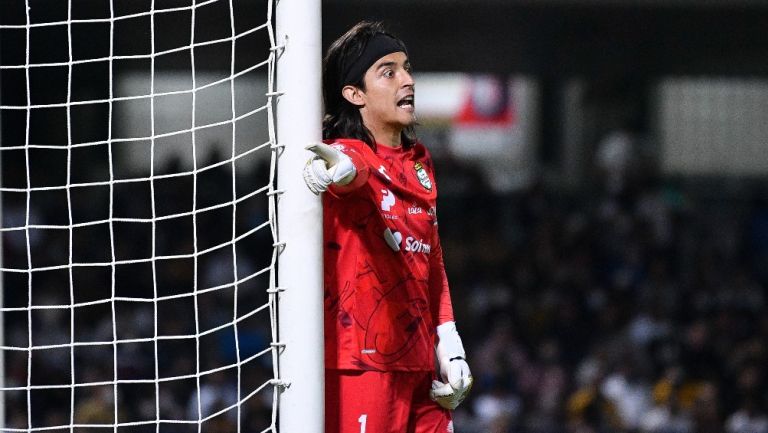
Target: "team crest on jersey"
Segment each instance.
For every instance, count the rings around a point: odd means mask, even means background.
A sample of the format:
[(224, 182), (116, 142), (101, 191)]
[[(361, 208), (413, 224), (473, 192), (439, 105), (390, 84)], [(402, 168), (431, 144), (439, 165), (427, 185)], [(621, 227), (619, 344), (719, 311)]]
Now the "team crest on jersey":
[(432, 183), (427, 172), (424, 167), (422, 163), (418, 162), (414, 165), (415, 172), (416, 170), (416, 175), (418, 179), (422, 186), (428, 190), (432, 191)]

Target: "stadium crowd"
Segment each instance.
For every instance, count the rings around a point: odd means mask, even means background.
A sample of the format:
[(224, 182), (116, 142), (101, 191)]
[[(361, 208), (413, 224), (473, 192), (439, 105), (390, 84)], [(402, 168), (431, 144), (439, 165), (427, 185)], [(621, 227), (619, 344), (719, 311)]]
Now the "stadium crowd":
[[(476, 381), (471, 395), (454, 414), (458, 433), (591, 433), (614, 432), (671, 433), (768, 433), (768, 319), (765, 288), (768, 283), (768, 205), (755, 191), (730, 197), (727, 192), (695, 191), (682, 181), (663, 179), (647, 166), (628, 170), (618, 181), (595, 166), (588, 185), (573, 191), (542, 178), (518, 192), (496, 193), (485, 184), (481, 167), (446, 157), (437, 160), (440, 228), (457, 319)], [(5, 314), (6, 347), (47, 346), (28, 357), (28, 351), (6, 351), (6, 386), (62, 385), (59, 389), (7, 392), (6, 399), (7, 428), (108, 424), (114, 422), (115, 388), (121, 402), (118, 420), (127, 423), (162, 419), (193, 420), (210, 416), (201, 431), (212, 432), (242, 431), (259, 432), (270, 426), (272, 391), (245, 398), (240, 415), (233, 405), (272, 377), (271, 359), (263, 355), (242, 372), (240, 391), (230, 369), (200, 376), (197, 396), (198, 374), (235, 362), (232, 301), (236, 295), (241, 313), (266, 301), (266, 280), (256, 278), (238, 288), (207, 297), (201, 294), (194, 314), (189, 296), (169, 301), (168, 306), (132, 302), (121, 316), (121, 303), (82, 305), (72, 319), (69, 308)], [(155, 269), (157, 281), (152, 283), (153, 267), (131, 268), (111, 284), (111, 271), (74, 272), (79, 303), (122, 296), (150, 299), (157, 295), (190, 292), (196, 275), (201, 289), (232, 281), (232, 249), (225, 248), (201, 256), (195, 266), (188, 261)], [(36, 273), (31, 284), (25, 274), (5, 276), (4, 306), (69, 304), (69, 274)], [(28, 239), (19, 231), (4, 234), (4, 266), (25, 266), (28, 249), (44, 256), (43, 263), (67, 263), (69, 233), (45, 230)], [(238, 274), (248, 275), (269, 262), (269, 234), (266, 230), (245, 239), (237, 248)], [(242, 322), (237, 333), (242, 360), (269, 346), (269, 320), (262, 314), (257, 320)], [(201, 216), (198, 251), (231, 238), (231, 210)], [(168, 335), (190, 335), (219, 326), (223, 328), (196, 343), (194, 339), (163, 340), (159, 343), (81, 345), (73, 352), (66, 345), (72, 341), (94, 342)], [(117, 257), (152, 257), (152, 243), (145, 233), (126, 228), (127, 243), (117, 245)], [(170, 252), (184, 253), (193, 248), (182, 223), (157, 231), (157, 248), (170, 244)], [(238, 234), (265, 221), (265, 201), (253, 201), (238, 207)], [(180, 197), (191, 197), (191, 182), (179, 180), (156, 192), (160, 206), (185, 206)], [(27, 211), (24, 197), (4, 197), (3, 228), (22, 225)], [(52, 202), (33, 203), (31, 221), (66, 222), (67, 208)], [(229, 172), (219, 169), (201, 193), (200, 208), (231, 188)], [(88, 240), (79, 260), (97, 262), (104, 259), (100, 242)], [(136, 193), (115, 196), (116, 213), (136, 211)], [(160, 432), (198, 432), (194, 424), (163, 423)], [(239, 185), (256, 185), (263, 180), (265, 166), (238, 180)], [(104, 189), (92, 188), (84, 203), (108, 203)], [(120, 431), (155, 431), (154, 424), (124, 426)], [(112, 377), (129, 380), (150, 379), (150, 383), (111, 385)], [(95, 205), (82, 218), (95, 220), (103, 216)], [(3, 176), (20, 174), (4, 164)], [(80, 427), (74, 431), (115, 430)], [(176, 379), (153, 383), (156, 376)], [(94, 384), (71, 388), (71, 382)]]
[(768, 212), (763, 191), (722, 179), (714, 189), (681, 179), (662, 179), (651, 166), (638, 159), (616, 168), (595, 159), (586, 188), (570, 193), (538, 181), (528, 189), (503, 196), (477, 193), (488, 190), (480, 171), (457, 162), (443, 172), (464, 171), (462, 186), (453, 193), (442, 188), (441, 230), (460, 323), (470, 347), (469, 352), (476, 383), (471, 399), (455, 413), (460, 431), (498, 433), (523, 432), (599, 433), (604, 432), (683, 433), (705, 432), (768, 433), (768, 321), (766, 300), (768, 236)]

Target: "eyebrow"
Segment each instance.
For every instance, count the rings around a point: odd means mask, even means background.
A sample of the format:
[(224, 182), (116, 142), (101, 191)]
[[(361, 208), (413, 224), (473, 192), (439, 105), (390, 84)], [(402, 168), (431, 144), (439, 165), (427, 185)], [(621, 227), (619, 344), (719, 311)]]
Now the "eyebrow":
[[(380, 64), (375, 68), (378, 70), (385, 67), (390, 67), (398, 64), (397, 63), (396, 61), (388, 61)], [(410, 62), (407, 58), (403, 63), (403, 67), (410, 65)]]

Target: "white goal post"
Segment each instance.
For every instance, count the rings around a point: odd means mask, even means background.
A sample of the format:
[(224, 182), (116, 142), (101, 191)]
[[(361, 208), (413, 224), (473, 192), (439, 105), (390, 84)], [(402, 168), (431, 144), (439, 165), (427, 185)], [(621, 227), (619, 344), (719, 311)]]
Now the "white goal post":
[(281, 380), (288, 382), (280, 397), (280, 433), (322, 433), (324, 429), (324, 381), (322, 255), (322, 212), (320, 200), (308, 190), (299, 174), (308, 157), (305, 146), (321, 138), (321, 0), (280, 0), (277, 6), (277, 34), (284, 47), (277, 60), (277, 89), (281, 94), (277, 107), (277, 133), (281, 152), (278, 176), (278, 186), (282, 193), (279, 198), (278, 223), (280, 242), (284, 243), (279, 262), (279, 282), (281, 290), (279, 304), (279, 333), (282, 350), (280, 358)]
[(165, 433), (245, 432), (270, 433), (322, 433), (324, 428), (322, 204), (303, 184), (301, 170), (309, 155), (304, 146), (321, 139), (321, 0), (9, 0), (0, 2), (0, 163), (0, 432), (59, 431)]

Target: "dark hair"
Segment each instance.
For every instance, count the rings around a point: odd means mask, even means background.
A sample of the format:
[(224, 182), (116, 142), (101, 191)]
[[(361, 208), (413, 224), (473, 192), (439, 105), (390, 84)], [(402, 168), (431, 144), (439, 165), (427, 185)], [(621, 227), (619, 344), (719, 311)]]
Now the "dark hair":
[[(359, 139), (376, 151), (376, 143), (371, 133), (364, 124), (358, 107), (346, 100), (342, 94), (343, 87), (350, 84), (365, 91), (364, 72), (358, 77), (354, 77), (344, 82), (344, 76), (355, 62), (360, 58), (369, 42), (380, 33), (393, 39), (406, 51), (404, 43), (386, 31), (381, 22), (373, 22), (363, 21), (357, 24), (330, 45), (323, 60), (323, 73), (322, 77), (323, 97), (325, 114), (323, 120), (323, 139), (346, 138)], [(416, 141), (413, 126), (408, 126), (401, 133), (401, 140), (404, 147), (411, 147)]]

